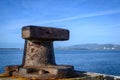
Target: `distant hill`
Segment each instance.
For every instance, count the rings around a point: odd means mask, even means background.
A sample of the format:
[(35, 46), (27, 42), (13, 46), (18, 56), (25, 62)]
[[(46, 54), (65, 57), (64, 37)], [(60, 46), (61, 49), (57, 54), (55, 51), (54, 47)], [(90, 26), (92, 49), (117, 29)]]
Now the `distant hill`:
[(120, 50), (120, 45), (114, 44), (82, 44), (78, 45), (74, 45), (66, 47), (59, 47), (55, 49), (69, 50)]

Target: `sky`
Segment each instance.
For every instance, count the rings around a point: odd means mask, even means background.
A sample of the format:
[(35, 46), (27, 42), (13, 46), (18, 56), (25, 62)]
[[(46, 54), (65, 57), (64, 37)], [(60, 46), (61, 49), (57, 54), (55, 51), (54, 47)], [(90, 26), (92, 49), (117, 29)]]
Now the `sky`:
[(0, 36), (1, 34), (0, 41), (0, 48), (23, 48), (24, 44), (24, 39), (22, 39), (21, 34), (21, 29), (23, 26), (30, 25), (44, 26), (49, 27), (64, 28), (70, 30), (70, 39), (67, 41), (58, 41), (54, 42), (54, 46), (56, 47), (63, 46), (67, 46), (79, 44), (95, 43), (102, 44), (120, 44), (120, 0), (0, 0)]

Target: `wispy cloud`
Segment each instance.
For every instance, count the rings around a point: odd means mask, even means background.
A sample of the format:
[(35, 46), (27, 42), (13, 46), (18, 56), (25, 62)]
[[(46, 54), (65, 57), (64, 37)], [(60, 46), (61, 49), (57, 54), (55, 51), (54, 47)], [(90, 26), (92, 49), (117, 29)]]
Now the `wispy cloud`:
[(113, 14), (120, 13), (120, 9), (116, 9), (118, 10), (113, 10), (101, 11), (93, 13), (82, 14), (80, 15), (70, 17), (59, 19), (46, 21), (41, 23), (42, 24), (52, 23), (57, 22), (61, 22), (73, 20), (78, 19), (87, 18), (99, 16), (108, 15)]
[[(120, 9), (118, 10), (119, 9), (115, 10), (112, 10), (102, 11), (91, 13), (83, 14), (75, 16), (65, 18), (53, 20), (43, 21), (44, 22), (40, 21), (36, 21), (36, 19), (23, 19), (25, 20), (21, 19), (22, 20), (18, 19), (20, 20), (16, 19), (14, 20), (16, 21), (9, 21), (9, 24), (4, 24), (4, 26), (6, 26), (7, 31), (8, 30), (16, 30), (21, 29), (22, 26), (31, 24), (35, 25), (33, 24), (38, 25), (42, 25), (50, 23), (63, 22), (73, 20), (79, 19), (88, 18), (99, 16), (108, 15), (113, 14), (120, 13)], [(17, 23), (18, 21), (19, 23), (20, 24)], [(4, 28), (5, 30), (5, 27), (3, 27)]]

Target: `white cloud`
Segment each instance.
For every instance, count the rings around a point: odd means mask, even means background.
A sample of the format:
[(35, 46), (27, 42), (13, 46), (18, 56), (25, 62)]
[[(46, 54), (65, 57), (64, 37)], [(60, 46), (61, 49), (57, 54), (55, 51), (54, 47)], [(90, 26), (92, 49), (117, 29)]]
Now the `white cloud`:
[(22, 26), (27, 25), (33, 24), (34, 25), (42, 25), (50, 23), (62, 22), (67, 21), (73, 20), (77, 19), (88, 18), (99, 16), (108, 15), (113, 14), (120, 13), (120, 10), (118, 9), (116, 10), (110, 10), (102, 11), (91, 13), (83, 14), (75, 16), (65, 18), (53, 20), (50, 20), (46, 21), (48, 20), (44, 21), (39, 21), (41, 20), (36, 21), (36, 19), (32, 18), (34, 19), (30, 19), (18, 20), (17, 19), (14, 21), (9, 21), (9, 24), (5, 24), (4, 27), (5, 25), (8, 30), (14, 30), (18, 29), (16, 30), (21, 29)]
[(113, 10), (101, 11), (93, 13), (81, 14), (81, 15), (69, 17), (60, 19), (52, 20), (47, 21), (40, 23), (43, 24), (52, 23), (57, 22), (61, 22), (73, 20), (78, 19), (86, 18), (100, 16), (113, 14), (120, 13), (120, 9), (116, 9), (118, 10)]

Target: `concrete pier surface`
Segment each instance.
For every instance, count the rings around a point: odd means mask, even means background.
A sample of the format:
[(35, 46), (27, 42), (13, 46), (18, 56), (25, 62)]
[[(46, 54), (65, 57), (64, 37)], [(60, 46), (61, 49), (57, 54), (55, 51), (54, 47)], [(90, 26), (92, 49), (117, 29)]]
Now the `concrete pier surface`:
[(28, 78), (16, 77), (7, 75), (5, 74), (0, 74), (0, 80), (120, 80), (120, 76), (116, 76), (103, 74), (90, 72), (80, 71), (76, 71), (78, 74), (78, 76), (73, 78), (69, 78), (55, 79), (42, 79)]

